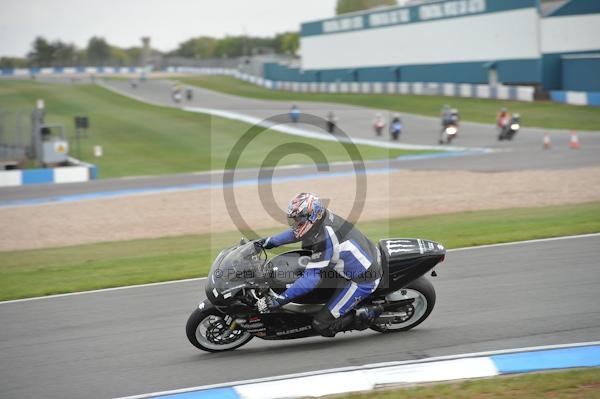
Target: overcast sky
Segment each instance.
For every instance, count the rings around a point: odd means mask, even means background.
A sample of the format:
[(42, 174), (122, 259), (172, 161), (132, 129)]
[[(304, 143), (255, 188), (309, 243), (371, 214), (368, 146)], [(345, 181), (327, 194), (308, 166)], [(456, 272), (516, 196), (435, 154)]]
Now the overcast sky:
[(152, 47), (163, 51), (175, 49), (179, 43), (192, 37), (203, 35), (222, 37), (226, 35), (241, 35), (245, 31), (248, 35), (267, 36), (286, 31), (297, 31), (301, 22), (334, 16), (335, 0), (94, 0), (0, 0), (0, 56), (24, 56), (30, 49), (30, 45), (36, 36), (43, 36), (50, 40), (60, 39), (84, 47), (91, 36), (95, 35), (103, 37), (111, 44), (123, 47), (140, 46), (140, 37), (147, 35), (151, 37)]

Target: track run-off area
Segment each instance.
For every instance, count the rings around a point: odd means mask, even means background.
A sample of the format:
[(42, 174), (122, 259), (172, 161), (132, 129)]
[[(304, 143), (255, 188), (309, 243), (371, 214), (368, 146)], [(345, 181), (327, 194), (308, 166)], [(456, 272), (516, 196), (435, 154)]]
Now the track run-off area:
[[(600, 282), (600, 235), (587, 235), (450, 250), (433, 281), (439, 299), (430, 318), (414, 330), (405, 333), (384, 335), (370, 331), (340, 334), (335, 339), (311, 338), (293, 341), (263, 341), (257, 338), (239, 350), (218, 354), (202, 353), (188, 343), (185, 333), (185, 320), (204, 295), (204, 278), (0, 302), (0, 397), (46, 397), (75, 398), (116, 397), (341, 367), (516, 348), (595, 341), (600, 335), (600, 310), (597, 305), (597, 288)], [(496, 142), (494, 126), (464, 122), (455, 144), (463, 149), (450, 154), (366, 162), (366, 174), (388, 194), (382, 208), (390, 215), (401, 208), (414, 215), (470, 210), (598, 201), (600, 133), (580, 131), (581, 149), (569, 149), (569, 132), (525, 127), (513, 142)], [(79, 213), (92, 219), (100, 233), (77, 242), (45, 242), (39, 248), (106, 240), (106, 231), (120, 233), (110, 240), (142, 238), (161, 221), (165, 225), (150, 236), (198, 233), (173, 227), (192, 224), (203, 202), (189, 193), (210, 192), (212, 205), (221, 203), (222, 171), (199, 173), (106, 179), (83, 183), (0, 188), (0, 215), (14, 226), (25, 226), (22, 237), (49, 236), (43, 228), (56, 228), (55, 220), (74, 221), (73, 211), (80, 207)], [(184, 104), (190, 112), (209, 109), (260, 119), (287, 112), (292, 103), (246, 99), (194, 88), (194, 101)], [(376, 110), (335, 104), (301, 103), (301, 110), (322, 116), (334, 109), (345, 132), (352, 138), (387, 142), (387, 138), (374, 138), (370, 125)], [(293, 165), (275, 170), (275, 189), (282, 199), (310, 184), (331, 185), (314, 165)], [(133, 90), (125, 80), (106, 81), (112, 90), (151, 103), (174, 107), (170, 97), (172, 81), (150, 80)], [(413, 145), (435, 145), (439, 119), (402, 114), (405, 127), (401, 142)], [(351, 164), (331, 165), (329, 178), (352, 180), (354, 170)], [(254, 187), (258, 181), (259, 169), (239, 170), (240, 187)], [(145, 208), (144, 218), (132, 221), (109, 209), (118, 209), (131, 216)], [(553, 149), (544, 151), (541, 143), (546, 132), (552, 137)], [(194, 205), (184, 209), (169, 194)], [(123, 223), (103, 226), (109, 215)], [(40, 214), (56, 216), (42, 224)], [(168, 214), (169, 205), (182, 211)], [(125, 230), (134, 226), (140, 233)], [(68, 228), (74, 237), (81, 233)], [(151, 219), (160, 213), (163, 220)]]
[(595, 341), (600, 334), (600, 310), (597, 305), (597, 288), (599, 283), (600, 234), (587, 235), (450, 250), (446, 259), (437, 269), (439, 276), (432, 279), (438, 296), (435, 310), (426, 322), (409, 332), (385, 335), (370, 331), (339, 334), (335, 339), (313, 338), (290, 341), (263, 341), (256, 338), (244, 347), (231, 352), (216, 354), (202, 353), (188, 343), (184, 329), (186, 318), (204, 296), (203, 279), (107, 290), (0, 303), (0, 348), (2, 355), (0, 374), (0, 397), (41, 397), (82, 398), (122, 396), (340, 367), (524, 347)]
[[(580, 132), (581, 149), (569, 149), (569, 131), (550, 130), (553, 146), (551, 150), (542, 149), (543, 138), (548, 129), (528, 128), (524, 118), (524, 127), (513, 142), (497, 142), (495, 126), (468, 122), (461, 123), (461, 132), (453, 144), (466, 150), (448, 151), (365, 162), (368, 184), (367, 201), (361, 220), (381, 220), (398, 217), (492, 209), (543, 206), (598, 201), (600, 197), (597, 187), (600, 182), (600, 134), (596, 132)], [(230, 231), (234, 229), (223, 205), (223, 170), (193, 173), (104, 179), (81, 183), (0, 188), (0, 220), (14, 227), (0, 236), (3, 250), (37, 248), (131, 239)], [(244, 214), (251, 215), (249, 222), (255, 228), (271, 228), (280, 224), (266, 216), (266, 210), (256, 211), (257, 185), (272, 184), (279, 209), (297, 191), (312, 191), (334, 200), (332, 206), (342, 216), (349, 210), (354, 197), (355, 167), (352, 163), (331, 163), (326, 172), (313, 165), (289, 165), (275, 168), (272, 181), (264, 182), (259, 179), (260, 170), (256, 168), (235, 170), (236, 201)], [(286, 113), (291, 104), (286, 101), (269, 101), (238, 97), (194, 87), (193, 101), (174, 104), (171, 98), (172, 80), (151, 79), (133, 89), (126, 80), (107, 80), (102, 84), (111, 90), (138, 100), (167, 107), (183, 107), (187, 109), (208, 109), (258, 119)], [(299, 105), (303, 112), (325, 117), (328, 110), (333, 109), (340, 118), (339, 124), (348, 136), (388, 145), (388, 137), (375, 137), (370, 125), (377, 110), (353, 106), (302, 101)], [(399, 144), (435, 146), (439, 127), (438, 118), (402, 114), (405, 128)], [(340, 194), (331, 181), (339, 182), (348, 193)], [(58, 228), (70, 231), (69, 235), (53, 234)], [(294, 129), (316, 130), (299, 123)], [(293, 142), (295, 137), (279, 132), (283, 136)], [(69, 83), (59, 80), (52, 82), (57, 86)], [(332, 137), (323, 132), (316, 132), (323, 136)], [(145, 218), (136, 217), (141, 212)]]

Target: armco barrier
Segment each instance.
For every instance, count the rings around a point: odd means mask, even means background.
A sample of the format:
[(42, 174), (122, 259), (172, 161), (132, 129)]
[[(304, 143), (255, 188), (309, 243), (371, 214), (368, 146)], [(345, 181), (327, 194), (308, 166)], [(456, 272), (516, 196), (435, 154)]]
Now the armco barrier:
[(71, 159), (74, 166), (57, 167), (53, 168), (35, 169), (9, 170), (4, 170), (0, 171), (0, 187), (8, 187), (37, 184), (60, 183), (67, 183), (82, 182), (97, 179), (97, 169), (96, 165), (88, 164)]
[(64, 67), (54, 67), (52, 68), (8, 68), (0, 69), (0, 77), (6, 78), (15, 77), (40, 76), (63, 75), (107, 75), (130, 74), (141, 74), (150, 72), (150, 69), (143, 67)]
[(581, 105), (600, 106), (600, 92), (587, 92), (565, 91), (551, 91), (551, 99), (556, 102), (565, 103), (575, 105)]
[[(271, 90), (281, 90), (297, 92), (306, 92), (383, 94), (407, 94), (456, 96), (476, 98), (515, 100), (530, 102), (534, 100), (534, 88), (527, 86), (496, 86), (465, 84), (418, 82), (333, 82), (327, 83), (274, 81), (241, 72), (236, 69), (220, 68), (174, 67), (167, 67), (164, 71), (174, 73), (188, 73), (212, 75), (225, 75), (234, 77)], [(135, 67), (57, 67), (53, 68), (0, 69), (0, 77), (13, 77), (63, 75), (97, 75), (140, 74), (150, 72), (149, 68)], [(579, 104), (600, 105), (600, 93), (558, 92), (554, 92), (555, 101), (564, 102), (565, 95), (559, 93), (572, 93), (566, 95), (573, 104)]]
[(214, 75), (224, 75), (231, 76), (244, 81), (273, 90), (300, 92), (347, 93), (380, 94), (378, 93), (393, 94), (438, 95), (447, 96), (455, 96), (475, 98), (516, 100), (530, 102), (534, 100), (534, 88), (527, 86), (506, 86), (500, 85), (492, 87), (487, 85), (420, 82), (330, 82), (326, 83), (273, 81), (261, 78), (241, 72), (235, 69), (217, 68), (175, 67), (166, 67), (165, 71), (173, 73), (184, 73)]
[(304, 373), (217, 385), (146, 394), (128, 397), (128, 399), (153, 398), (185, 399), (212, 398), (243, 399), (275, 399), (309, 397), (365, 391), (384, 386), (446, 381), (475, 378), (490, 377), (501, 375), (558, 369), (600, 366), (600, 342), (590, 342), (578, 344), (561, 345), (500, 351), (433, 358), (415, 361), (393, 362)]

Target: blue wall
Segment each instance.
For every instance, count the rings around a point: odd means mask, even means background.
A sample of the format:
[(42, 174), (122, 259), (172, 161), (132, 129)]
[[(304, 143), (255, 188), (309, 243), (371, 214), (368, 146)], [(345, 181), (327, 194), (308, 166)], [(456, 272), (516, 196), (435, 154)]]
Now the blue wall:
[(279, 64), (275, 63), (266, 63), (264, 66), (264, 70), (263, 74), (265, 78), (272, 80), (279, 81), (311, 82), (315, 82), (318, 81), (318, 77), (315, 72), (302, 71), (297, 68), (291, 68), (284, 65)]
[[(590, 50), (585, 51), (561, 53), (551, 53), (543, 54), (541, 58), (542, 64), (542, 85), (545, 90), (575, 90), (569, 89), (565, 86), (563, 68), (563, 56), (567, 55), (588, 54)], [(600, 0), (571, 0), (547, 16), (548, 18), (572, 15), (576, 15), (600, 13)], [(595, 91), (592, 88), (580, 89), (586, 91)], [(580, 84), (576, 84), (577, 87), (585, 87)], [(593, 71), (587, 71), (590, 75)], [(569, 84), (573, 85), (573, 82)]]
[(572, 91), (589, 91), (596, 92), (600, 91), (600, 53), (594, 56), (570, 58), (568, 56), (562, 58), (562, 82), (563, 90)]
[[(265, 64), (264, 71), (264, 78), (279, 81), (314, 82), (333, 82), (337, 81), (346, 82), (356, 81), (361, 82), (392, 82), (396, 81), (409, 82), (469, 83), (474, 84), (488, 84), (488, 70), (485, 66), (486, 62), (465, 62), (461, 63), (371, 67), (348, 69), (308, 70), (301, 72), (298, 68), (290, 68), (286, 66), (273, 63)], [(541, 66), (539, 60), (508, 60), (495, 62), (500, 82), (508, 84), (537, 84), (541, 82)]]
[[(589, 51), (583, 51), (579, 52), (561, 53), (542, 54), (542, 83), (545, 90), (568, 90), (564, 87), (563, 76), (563, 56), (574, 55), (589, 54)], [(584, 91), (595, 91), (590, 89)]]
[(576, 15), (587, 14), (600, 13), (600, 1), (596, 0), (571, 0), (547, 16), (552, 17), (559, 16)]
[(541, 62), (538, 58), (534, 60), (519, 60), (501, 61), (497, 62), (497, 66), (499, 81), (506, 84), (539, 84), (542, 80), (542, 75)]

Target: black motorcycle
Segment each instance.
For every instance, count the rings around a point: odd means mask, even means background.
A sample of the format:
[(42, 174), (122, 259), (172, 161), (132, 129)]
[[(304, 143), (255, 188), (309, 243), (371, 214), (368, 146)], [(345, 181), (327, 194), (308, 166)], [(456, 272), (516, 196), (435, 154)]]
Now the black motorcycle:
[[(218, 255), (211, 268), (206, 283), (206, 299), (199, 304), (187, 321), (186, 331), (189, 341), (199, 349), (210, 352), (217, 352), (235, 349), (247, 343), (254, 337), (270, 340), (292, 339), (318, 335), (312, 328), (313, 317), (331, 297), (335, 289), (348, 282), (339, 276), (339, 282), (324, 279), (312, 292), (297, 299), (272, 312), (260, 314), (255, 303), (262, 297), (274, 293), (280, 294), (302, 274), (311, 257), (311, 251), (299, 249), (281, 254), (269, 260), (266, 251), (257, 251), (253, 242), (242, 240), (240, 244), (224, 250)], [(379, 316), (369, 321), (367, 327), (382, 333), (406, 331), (420, 324), (429, 316), (435, 304), (436, 296), (433, 286), (424, 275), (445, 259), (445, 248), (436, 242), (419, 239), (384, 239), (378, 243), (383, 271), (383, 276), (376, 291), (359, 305), (380, 304), (384, 310)]]
[(507, 140), (512, 140), (513, 138), (520, 129), (520, 114), (513, 114), (510, 119), (500, 130), (498, 137), (498, 141)]

